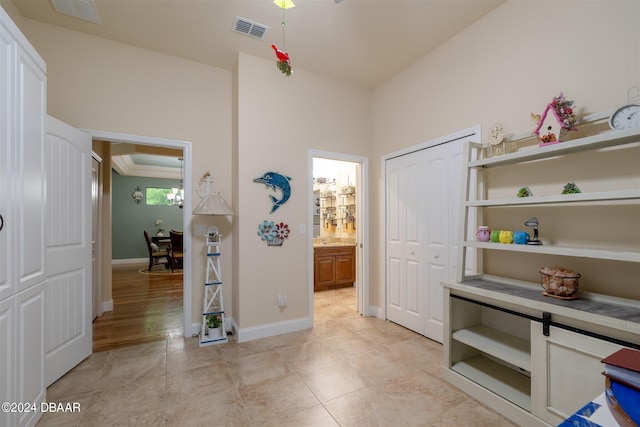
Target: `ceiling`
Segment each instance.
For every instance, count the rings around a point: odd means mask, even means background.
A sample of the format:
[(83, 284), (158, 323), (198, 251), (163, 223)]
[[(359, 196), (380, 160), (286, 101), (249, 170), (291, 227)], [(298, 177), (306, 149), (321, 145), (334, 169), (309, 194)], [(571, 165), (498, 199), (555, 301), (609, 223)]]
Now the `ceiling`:
[[(271, 43), (284, 50), (282, 23), (284, 14), (286, 48), (290, 56), (294, 79), (296, 68), (367, 88), (375, 87), (416, 61), (506, 1), (502, 0), (295, 0), (295, 8), (283, 10), (271, 0), (93, 0), (99, 20), (99, 24), (64, 15), (54, 10), (51, 0), (11, 0), (23, 17), (158, 52), (229, 70), (234, 67), (239, 52), (270, 60), (276, 60)], [(232, 31), (236, 16), (270, 27), (262, 40)], [(90, 5), (92, 0), (78, 0)]]

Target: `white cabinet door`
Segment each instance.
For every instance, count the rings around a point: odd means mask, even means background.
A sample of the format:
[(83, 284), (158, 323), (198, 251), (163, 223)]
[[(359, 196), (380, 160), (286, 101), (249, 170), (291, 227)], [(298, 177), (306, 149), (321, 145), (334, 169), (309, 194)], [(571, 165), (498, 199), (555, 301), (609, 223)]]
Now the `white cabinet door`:
[(28, 52), (24, 46), (17, 50), (16, 83), (15, 87), (16, 105), (15, 161), (14, 166), (15, 193), (13, 198), (14, 222), (12, 229), (17, 259), (17, 287), (19, 292), (46, 279), (44, 237), (45, 203), (46, 199), (44, 154), (44, 120), (46, 105), (46, 89), (45, 64), (30, 46)]
[[(0, 300), (0, 343), (3, 343), (0, 347), (0, 403), (7, 402), (13, 402), (16, 395), (15, 389), (16, 385), (15, 370), (14, 368), (15, 364), (16, 351), (15, 330), (16, 320), (15, 297)], [(5, 426), (11, 426), (15, 424), (15, 413), (7, 412), (2, 411), (0, 414), (0, 425)]]
[(602, 359), (622, 348), (621, 346), (594, 338), (555, 327), (550, 327), (550, 335), (546, 338), (542, 332), (542, 324), (532, 321), (531, 337), (532, 373), (532, 413), (556, 426), (605, 390), (605, 377), (601, 374), (603, 370)]
[[(16, 295), (17, 305), (17, 333), (16, 338), (17, 356), (15, 362), (17, 375), (16, 400), (11, 401), (35, 404), (39, 408), (45, 397), (44, 372), (44, 327), (45, 297), (45, 281), (28, 289)], [(24, 412), (17, 415), (18, 426), (35, 425), (36, 420), (42, 415), (40, 411), (34, 412)]]
[(0, 300), (16, 293), (15, 281), (13, 277), (15, 257), (13, 251), (10, 231), (14, 225), (12, 204), (10, 201), (13, 194), (12, 181), (13, 162), (14, 120), (13, 82), (14, 74), (15, 43), (9, 32), (2, 21), (0, 21), (0, 160)]
[(424, 152), (409, 154), (386, 160), (386, 289), (387, 319), (422, 334), (424, 329), (424, 279), (423, 250), (425, 246), (424, 217)]

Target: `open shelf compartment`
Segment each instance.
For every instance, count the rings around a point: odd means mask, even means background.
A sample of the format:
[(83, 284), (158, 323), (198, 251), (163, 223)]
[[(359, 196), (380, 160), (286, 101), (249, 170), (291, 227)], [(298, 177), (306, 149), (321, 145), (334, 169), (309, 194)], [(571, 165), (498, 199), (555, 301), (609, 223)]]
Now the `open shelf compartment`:
[(480, 351), (500, 359), (530, 373), (531, 369), (530, 342), (520, 338), (483, 325), (478, 325), (472, 327), (459, 330), (454, 332), (452, 336), (455, 341), (461, 342)]
[(451, 368), (452, 370), (498, 395), (520, 407), (528, 411), (531, 411), (531, 381), (529, 377), (519, 373), (483, 356), (478, 356), (473, 358), (463, 360), (454, 364)]

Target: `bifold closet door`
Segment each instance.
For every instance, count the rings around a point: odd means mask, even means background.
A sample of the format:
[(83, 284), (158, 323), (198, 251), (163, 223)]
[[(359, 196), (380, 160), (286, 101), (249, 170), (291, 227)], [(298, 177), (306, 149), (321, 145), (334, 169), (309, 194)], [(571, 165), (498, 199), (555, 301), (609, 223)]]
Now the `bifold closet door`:
[(386, 275), (387, 319), (406, 327), (439, 342), (443, 341), (443, 308), (444, 294), (441, 282), (455, 277), (455, 265), (457, 249), (457, 228), (460, 209), (462, 141), (452, 141), (386, 160)]
[(386, 306), (387, 319), (422, 334), (424, 329), (424, 280), (423, 249), (425, 248), (424, 211), (425, 200), (424, 195), (424, 177), (425, 169), (423, 151), (386, 160)]
[(456, 265), (458, 246), (458, 226), (461, 209), (462, 173), (462, 157), (463, 141), (452, 141), (447, 143), (425, 150), (425, 195), (426, 201), (425, 212), (426, 228), (424, 264), (426, 269), (425, 312), (425, 326), (424, 335), (438, 342), (443, 342), (444, 290), (441, 281), (450, 280), (456, 277)]

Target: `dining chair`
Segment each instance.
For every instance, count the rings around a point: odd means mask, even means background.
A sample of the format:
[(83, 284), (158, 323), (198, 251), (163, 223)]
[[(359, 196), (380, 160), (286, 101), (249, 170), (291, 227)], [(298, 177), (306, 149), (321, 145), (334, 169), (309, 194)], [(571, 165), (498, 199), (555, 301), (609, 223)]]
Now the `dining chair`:
[(169, 248), (169, 261), (172, 272), (173, 272), (175, 268), (182, 268), (183, 262), (183, 233), (171, 229), (170, 236), (171, 244)]
[(147, 231), (144, 229), (144, 235), (148, 250), (149, 256), (149, 262), (148, 271), (152, 271), (151, 270), (154, 264), (157, 264), (160, 259), (165, 258), (169, 262), (168, 255), (169, 257), (169, 251), (166, 249), (161, 250), (155, 245), (152, 242)]

